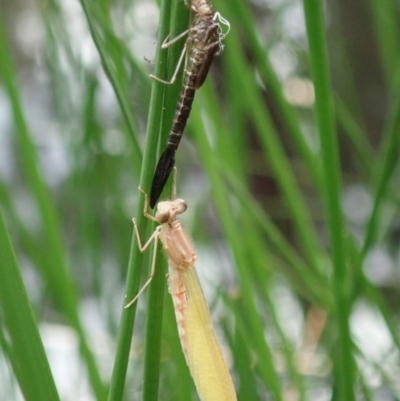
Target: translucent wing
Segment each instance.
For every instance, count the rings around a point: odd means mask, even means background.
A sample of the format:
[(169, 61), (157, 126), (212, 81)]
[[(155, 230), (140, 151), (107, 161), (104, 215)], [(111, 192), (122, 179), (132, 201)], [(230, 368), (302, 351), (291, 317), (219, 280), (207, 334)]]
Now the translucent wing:
[(236, 401), (236, 395), (228, 369), (213, 329), (209, 312), (198, 278), (194, 265), (187, 272), (181, 273), (185, 288), (187, 300), (184, 319), (186, 358), (190, 371), (195, 383), (201, 401)]

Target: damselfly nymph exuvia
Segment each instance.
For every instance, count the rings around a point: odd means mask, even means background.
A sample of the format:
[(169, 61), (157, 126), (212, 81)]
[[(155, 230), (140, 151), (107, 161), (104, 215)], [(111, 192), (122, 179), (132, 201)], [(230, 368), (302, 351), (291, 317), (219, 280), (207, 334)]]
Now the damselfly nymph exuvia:
[[(190, 7), (194, 17), (189, 29), (173, 39), (162, 43), (162, 49), (167, 48), (181, 38), (188, 35), (176, 69), (171, 81), (164, 81), (152, 75), (151, 77), (165, 84), (173, 84), (186, 54), (186, 64), (182, 86), (166, 146), (159, 160), (154, 173), (150, 195), (150, 205), (153, 209), (159, 198), (175, 162), (174, 157), (179, 144), (190, 113), (195, 93), (205, 81), (214, 56), (221, 53), (223, 48), (222, 41), (229, 30), (229, 24), (219, 13), (215, 13), (211, 4), (206, 0), (192, 0)], [(221, 24), (226, 26), (226, 32), (221, 28)]]
[(174, 199), (170, 201), (159, 202), (155, 216), (148, 214), (148, 195), (141, 190), (145, 197), (143, 214), (146, 217), (160, 224), (143, 247), (136, 223), (133, 219), (139, 250), (143, 253), (153, 241), (155, 242), (150, 277), (136, 296), (126, 307), (130, 306), (150, 283), (154, 275), (155, 269), (155, 260), (158, 241), (161, 241), (168, 260), (169, 269), (168, 274), (168, 286), (173, 302), (180, 341), (185, 358), (201, 401), (236, 401), (236, 396), (231, 377), (214, 331), (206, 302), (195, 268), (196, 255), (190, 240), (176, 216), (185, 212), (187, 208), (186, 202), (181, 199)]

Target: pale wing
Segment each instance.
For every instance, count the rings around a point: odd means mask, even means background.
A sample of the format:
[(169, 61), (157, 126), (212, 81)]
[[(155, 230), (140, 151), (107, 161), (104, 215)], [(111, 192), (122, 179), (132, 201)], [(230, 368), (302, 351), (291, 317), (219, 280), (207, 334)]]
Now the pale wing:
[(186, 292), (187, 302), (184, 321), (185, 333), (186, 355), (188, 365), (196, 386), (201, 401), (236, 401), (236, 396), (232, 381), (212, 326), (210, 315), (206, 303), (194, 266), (186, 272), (182, 274)]

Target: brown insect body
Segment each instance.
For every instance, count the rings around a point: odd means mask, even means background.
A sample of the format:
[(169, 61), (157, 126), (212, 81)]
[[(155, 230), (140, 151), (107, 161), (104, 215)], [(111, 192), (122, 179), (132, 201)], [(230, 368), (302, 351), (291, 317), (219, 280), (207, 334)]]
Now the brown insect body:
[(215, 14), (211, 5), (205, 1), (193, 1), (190, 8), (194, 15), (194, 19), (188, 32), (188, 36), (185, 46), (187, 50), (187, 62), (183, 80), (182, 87), (174, 116), (171, 130), (168, 137), (166, 148), (160, 158), (156, 168), (153, 180), (150, 197), (150, 205), (153, 209), (169, 176), (170, 172), (174, 165), (174, 156), (179, 144), (190, 113), (196, 90), (200, 88), (207, 77), (214, 55), (221, 51), (221, 41), (219, 32), (220, 26), (215, 20)]
[(188, 119), (196, 90), (200, 88), (206, 78), (214, 56), (219, 51), (220, 43), (218, 33), (219, 26), (213, 19), (214, 12), (204, 15), (196, 13), (187, 41), (190, 49), (188, 54), (188, 58), (182, 86), (173, 121), (172, 128), (167, 141), (167, 148), (171, 150), (176, 151)]

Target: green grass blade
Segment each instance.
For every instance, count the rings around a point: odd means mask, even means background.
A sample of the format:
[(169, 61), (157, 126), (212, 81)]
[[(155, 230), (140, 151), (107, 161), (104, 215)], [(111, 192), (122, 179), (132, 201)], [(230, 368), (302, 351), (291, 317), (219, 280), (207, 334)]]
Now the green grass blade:
[(400, 55), (400, 31), (399, 26), (400, 20), (398, 10), (398, 4), (393, 0), (383, 0), (379, 1), (373, 0), (369, 0), (370, 14), (377, 41), (380, 54), (380, 61), (381, 61), (384, 73), (384, 77), (388, 88), (392, 90), (395, 80), (396, 70), (400, 67), (400, 63), (399, 59)]
[(368, 141), (363, 130), (357, 123), (355, 119), (340, 98), (336, 98), (335, 104), (335, 108), (338, 120), (349, 140), (353, 146), (354, 151), (356, 152), (359, 158), (363, 168), (367, 174), (371, 173), (372, 168), (371, 161), (373, 158), (373, 154), (371, 146)]
[(310, 271), (305, 263), (297, 253), (286, 240), (283, 235), (273, 223), (268, 216), (250, 195), (243, 185), (231, 172), (228, 168), (220, 166), (222, 174), (232, 188), (232, 191), (242, 205), (243, 210), (246, 210), (255, 229), (258, 225), (266, 235), (271, 244), (277, 251), (280, 257), (287, 262), (289, 271), (284, 275), (292, 284), (293, 288), (297, 288), (300, 294), (317, 304), (327, 309), (331, 309), (332, 305), (331, 295), (327, 288), (327, 282), (323, 282)]
[[(322, 27), (321, 2), (305, 0), (307, 32), (298, 5), (292, 2), (258, 2), (210, 0), (215, 10), (230, 22), (230, 33), (223, 39), (224, 51), (214, 59), (205, 84), (196, 93), (190, 118), (176, 155), (178, 194), (190, 206), (181, 221), (196, 247), (199, 274), (212, 282), (204, 289), (225, 350), (239, 400), (295, 398), (300, 401), (326, 396), (336, 400), (375, 399), (385, 392), (396, 399), (396, 352), (400, 350), (399, 313), (396, 308), (398, 239), (400, 81), (398, 3), (394, 0), (371, 0), (353, 7), (325, 1), (326, 24)], [(28, 267), (33, 306), (17, 290), (18, 273), (8, 239), (0, 226), (1, 249), (8, 248), (7, 264), (0, 265), (0, 305), (2, 320), (0, 335), (6, 386), (0, 389), (0, 398), (13, 399), (21, 395), (29, 400), (57, 398), (34, 321), (28, 322), (34, 309), (37, 322), (68, 324), (78, 333), (81, 361), (88, 368), (79, 379), (93, 398), (103, 401), (107, 394), (93, 356), (99, 359), (100, 374), (110, 383), (109, 400), (195, 400), (197, 394), (180, 345), (171, 298), (166, 292), (166, 259), (159, 243), (155, 278), (136, 305), (122, 310), (148, 277), (153, 255), (152, 247), (140, 254), (130, 220), (135, 215), (142, 242), (150, 237), (155, 224), (143, 217), (143, 194), (136, 190), (139, 184), (148, 194), (159, 154), (164, 150), (181, 86), (182, 70), (174, 85), (164, 85), (147, 77), (149, 72), (170, 81), (186, 37), (164, 50), (159, 47), (169, 33), (171, 39), (187, 29), (190, 12), (183, 0), (130, 1), (82, 0), (77, 3), (51, 0), (34, 3), (21, 14), (12, 1), (1, 9), (1, 29), (11, 36), (0, 35), (0, 139), (4, 156), (0, 155), (0, 203), (18, 260)], [(372, 323), (385, 342), (368, 343), (376, 331), (363, 333), (359, 325)], [(33, 350), (13, 346), (13, 337), (26, 341), (25, 334), (34, 340)], [(36, 389), (26, 372), (36, 364), (41, 364), (32, 377), (47, 388)], [(104, 360), (115, 357), (111, 379)], [(28, 333), (21, 332), (19, 317), (28, 323)], [(154, 67), (142, 61), (145, 54), (155, 61)], [(170, 197), (170, 181), (160, 199)], [(89, 305), (98, 311), (86, 320)], [(330, 83), (325, 41), (329, 50)]]
[(24, 397), (28, 401), (46, 400), (51, 401), (61, 400), (58, 395), (38, 329), (22, 279), (21, 274), (3, 218), (0, 211), (0, 247), (2, 256), (0, 266), (0, 302), (2, 319), (9, 338), (9, 357)]
[(378, 225), (382, 204), (385, 200), (385, 197), (390, 179), (394, 173), (399, 160), (400, 148), (400, 137), (399, 133), (400, 121), (400, 98), (396, 95), (393, 99), (393, 107), (388, 118), (387, 125), (384, 130), (382, 143), (377, 160), (378, 165), (374, 170), (375, 192), (373, 208), (367, 225), (362, 252), (364, 257), (373, 243), (379, 231)]
[[(163, 309), (162, 304), (164, 296), (166, 263), (160, 246), (157, 256), (156, 272), (148, 292), (144, 374), (143, 393), (143, 400), (152, 400), (157, 399), (160, 356), (161, 326)], [(149, 191), (157, 154), (158, 142), (163, 146), (163, 139), (168, 134), (176, 102), (179, 84), (174, 85), (166, 91), (165, 85), (153, 81), (151, 100), (148, 120), (145, 149), (141, 172), (140, 186)], [(122, 395), (126, 372), (136, 306), (134, 305), (122, 313), (120, 332), (109, 397), (109, 401), (120, 399)], [(143, 256), (138, 250), (135, 236), (132, 237), (131, 250), (125, 295), (127, 300), (132, 299), (138, 292), (144, 266), (150, 266), (151, 260), (148, 255)], [(178, 48), (182, 49), (183, 41), (181, 46), (177, 45), (168, 51), (162, 50), (158, 45), (156, 56), (154, 75), (166, 80), (171, 76), (180, 54)], [(161, 4), (158, 43), (162, 43), (171, 31), (170, 18), (173, 6), (169, 2), (165, 1)], [(154, 229), (154, 224), (149, 224), (148, 220), (143, 215), (143, 196), (138, 192), (139, 200), (136, 215), (136, 220), (141, 234), (149, 236), (150, 232), (148, 228)], [(185, 8), (186, 14), (182, 14), (182, 8), (178, 12), (184, 18), (175, 18), (172, 29), (175, 33), (180, 27), (179, 22), (187, 23), (188, 14)], [(170, 185), (165, 189), (170, 191)], [(151, 249), (147, 253), (152, 254)], [(147, 278), (150, 270), (147, 270)]]
[[(252, 54), (255, 58), (255, 66), (259, 71), (261, 78), (265, 83), (272, 96), (282, 120), (283, 124), (285, 124), (297, 150), (302, 159), (306, 164), (308, 172), (312, 178), (314, 185), (320, 188), (321, 182), (321, 177), (318, 159), (311, 151), (301, 130), (298, 118), (293, 108), (289, 106), (283, 95), (281, 84), (268, 60), (267, 51), (260, 42), (257, 31), (254, 28), (254, 21), (249, 10), (249, 4), (240, 0), (234, 0), (229, 4), (223, 1), (216, 2), (226, 18), (231, 21), (238, 34), (243, 32), (249, 44)], [(237, 49), (237, 42), (236, 45), (232, 45), (233, 49)], [(228, 69), (233, 70), (233, 68)]]
[(238, 271), (240, 287), (243, 298), (243, 302), (246, 307), (246, 323), (242, 323), (238, 322), (242, 327), (244, 335), (250, 343), (250, 338), (252, 338), (253, 344), (260, 356), (260, 363), (258, 367), (261, 376), (276, 400), (282, 400), (282, 396), (278, 378), (272, 360), (271, 352), (268, 345), (265, 341), (264, 337), (262, 324), (254, 303), (248, 270), (248, 264), (245, 258), (245, 243), (243, 243), (241, 234), (237, 229), (232, 217), (233, 214), (231, 208), (227, 202), (226, 194), (221, 176), (218, 171), (216, 163), (214, 163), (216, 156), (208, 143), (204, 125), (201, 119), (200, 113), (198, 109), (194, 109), (191, 114), (193, 131), (195, 132), (195, 140), (202, 164), (207, 174), (224, 235), (229, 243), (238, 267)]
[[(134, 159), (137, 170), (141, 164), (142, 154), (137, 138), (138, 138), (136, 124), (133, 113), (131, 111), (131, 106), (127, 97), (127, 89), (123, 78), (124, 74), (120, 73), (124, 61), (119, 57), (117, 52), (113, 51), (114, 47), (114, 41), (107, 36), (113, 31), (108, 22), (107, 14), (102, 15), (96, 3), (88, 0), (81, 0), (82, 7), (85, 13), (93, 40), (99, 53), (104, 70), (113, 88), (121, 110), (126, 122), (127, 127), (131, 137), (134, 154)], [(95, 18), (96, 14), (100, 20), (103, 36), (107, 32), (106, 39), (103, 39), (98, 27), (99, 23)]]
[[(161, 244), (159, 244), (157, 269), (158, 273), (149, 289), (147, 308), (146, 334), (143, 394), (143, 401), (152, 401), (158, 399), (158, 389), (161, 352), (161, 336), (164, 294), (166, 283), (165, 277), (166, 263)], [(149, 114), (149, 119), (153, 118), (153, 122), (149, 122), (149, 131), (153, 124), (157, 125), (157, 117), (162, 109), (164, 111), (160, 122), (158, 139), (159, 143), (158, 149), (163, 150), (165, 145), (165, 138), (169, 133), (179, 92), (183, 70), (182, 68), (175, 84), (166, 88), (164, 84), (155, 81), (156, 86), (165, 89), (164, 105), (160, 108)], [(178, 1), (171, 2), (163, 2), (160, 11), (160, 25), (158, 39), (158, 43), (162, 43), (170, 32), (175, 37), (187, 29), (189, 14), (188, 9)], [(155, 68), (155, 75), (169, 81), (175, 71), (184, 43), (183, 39), (180, 44), (176, 44), (169, 49), (168, 56), (167, 69), (160, 63), (159, 68)], [(149, 154), (154, 154), (154, 147), (149, 141), (145, 146)], [(171, 16), (168, 32), (162, 29)], [(169, 184), (163, 192), (171, 193), (171, 179)], [(152, 173), (154, 169), (151, 164), (146, 168)], [(167, 11), (167, 7), (172, 8)]]
[(322, 4), (317, 0), (303, 0), (310, 56), (311, 70), (315, 88), (315, 116), (320, 138), (325, 189), (325, 210), (328, 227), (333, 267), (332, 291), (335, 299), (335, 315), (338, 333), (338, 341), (337, 360), (339, 365), (337, 369), (338, 375), (338, 399), (349, 400), (354, 400), (354, 383), (353, 372), (354, 362), (352, 356), (352, 345), (350, 336), (349, 317), (350, 312), (348, 274), (345, 259), (343, 239), (343, 227), (340, 203), (340, 193), (341, 187), (339, 171), (340, 167), (337, 138), (334, 126), (333, 101), (331, 94), (325, 35), (324, 20), (322, 10)]
[(105, 396), (105, 389), (101, 380), (92, 354), (79, 319), (76, 294), (76, 289), (65, 265), (63, 243), (56, 210), (43, 180), (43, 176), (39, 170), (37, 157), (23, 111), (14, 68), (3, 29), (0, 29), (0, 71), (6, 91), (10, 100), (16, 131), (16, 139), (20, 156), (20, 164), (28, 185), (34, 197), (40, 216), (44, 232), (45, 241), (46, 257), (41, 267), (44, 278), (49, 288), (77, 333), (79, 338), (81, 353), (86, 363), (91, 384), (98, 400), (103, 400)]
[[(317, 260), (320, 253), (320, 247), (314, 231), (312, 219), (296, 181), (294, 174), (275, 130), (268, 112), (265, 108), (261, 94), (251, 73), (247, 67), (243, 52), (239, 47), (239, 41), (237, 33), (231, 32), (227, 38), (226, 48), (224, 55), (226, 62), (235, 68), (237, 80), (237, 86), (241, 88), (242, 96), (247, 99), (245, 106), (247, 112), (257, 130), (257, 134), (262, 146), (265, 158), (271, 166), (289, 212), (295, 227), (297, 239), (302, 248), (305, 255), (306, 255), (308, 264), (315, 274), (322, 274)], [(224, 131), (216, 133), (219, 135), (224, 135)]]

